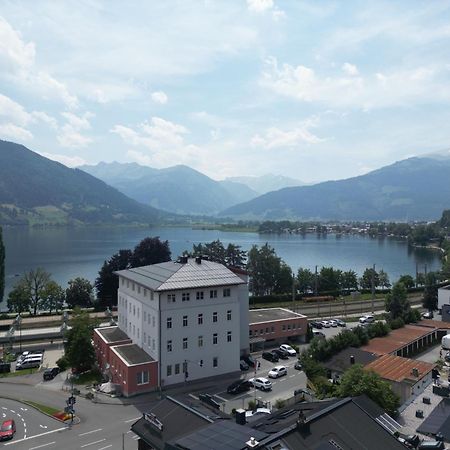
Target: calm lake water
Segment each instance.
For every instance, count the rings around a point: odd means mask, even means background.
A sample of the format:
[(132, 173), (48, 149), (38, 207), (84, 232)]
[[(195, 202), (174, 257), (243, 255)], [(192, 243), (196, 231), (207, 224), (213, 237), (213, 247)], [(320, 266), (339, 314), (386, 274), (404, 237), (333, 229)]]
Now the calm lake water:
[(304, 235), (261, 235), (254, 233), (223, 232), (214, 230), (195, 230), (188, 228), (103, 228), (47, 229), (3, 228), (3, 237), (6, 250), (6, 282), (5, 303), (0, 305), (0, 309), (6, 308), (6, 296), (14, 284), (24, 272), (37, 267), (42, 267), (52, 274), (53, 279), (65, 287), (68, 280), (79, 276), (94, 281), (103, 262), (120, 249), (132, 249), (146, 236), (156, 236), (169, 241), (173, 259), (186, 250), (191, 250), (193, 244), (209, 242), (219, 239), (225, 244), (234, 243), (247, 250), (253, 245), (262, 245), (267, 241), (295, 272), (300, 267), (306, 267), (314, 270), (315, 264), (319, 267), (330, 266), (344, 270), (355, 270), (360, 276), (365, 268), (376, 264), (377, 270), (382, 268), (389, 274), (391, 281), (403, 274), (415, 275), (416, 263), (422, 273), (426, 264), (428, 271), (440, 269), (440, 255), (437, 251), (422, 249), (411, 249), (405, 242), (387, 238), (379, 239), (357, 236), (341, 236), (329, 235), (325, 237), (312, 234)]

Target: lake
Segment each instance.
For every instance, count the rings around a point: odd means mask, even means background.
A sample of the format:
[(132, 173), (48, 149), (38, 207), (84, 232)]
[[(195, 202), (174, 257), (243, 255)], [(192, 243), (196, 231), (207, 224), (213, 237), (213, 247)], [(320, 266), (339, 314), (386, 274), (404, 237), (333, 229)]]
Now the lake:
[(365, 268), (376, 264), (376, 270), (382, 269), (389, 274), (391, 282), (403, 274), (415, 275), (417, 263), (420, 272), (440, 269), (440, 255), (438, 251), (410, 248), (405, 241), (388, 238), (372, 238), (354, 235), (345, 235), (340, 237), (333, 235), (322, 236), (314, 234), (300, 235), (272, 235), (244, 232), (229, 232), (183, 228), (158, 227), (153, 228), (101, 227), (35, 229), (23, 227), (3, 228), (3, 238), (6, 249), (6, 287), (4, 304), (0, 304), (0, 309), (6, 308), (6, 296), (14, 284), (24, 272), (37, 267), (42, 267), (52, 274), (53, 279), (66, 288), (67, 281), (78, 276), (94, 281), (103, 262), (120, 249), (132, 249), (146, 236), (158, 236), (163, 240), (169, 240), (173, 260), (185, 250), (191, 250), (193, 244), (209, 242), (220, 238), (224, 245), (235, 243), (247, 251), (253, 245), (261, 246), (267, 241), (295, 272), (300, 267), (306, 267), (312, 270), (316, 267), (330, 266), (344, 270), (355, 270), (360, 276)]

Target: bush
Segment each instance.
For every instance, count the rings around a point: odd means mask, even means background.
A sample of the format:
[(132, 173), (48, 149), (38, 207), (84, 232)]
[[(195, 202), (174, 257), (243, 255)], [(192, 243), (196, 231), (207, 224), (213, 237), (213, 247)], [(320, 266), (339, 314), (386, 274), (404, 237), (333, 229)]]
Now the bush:
[(66, 371), (69, 366), (69, 364), (67, 358), (64, 356), (61, 357), (61, 358), (56, 361), (56, 365), (58, 366), (61, 371)]
[(405, 323), (402, 318), (398, 318), (390, 321), (389, 324), (390, 328), (393, 330), (401, 328), (405, 326)]
[(285, 406), (286, 402), (284, 399), (276, 399), (275, 402), (275, 406), (277, 409), (281, 409)]
[(248, 404), (248, 408), (251, 410), (256, 410), (256, 401), (254, 400), (249, 400)]

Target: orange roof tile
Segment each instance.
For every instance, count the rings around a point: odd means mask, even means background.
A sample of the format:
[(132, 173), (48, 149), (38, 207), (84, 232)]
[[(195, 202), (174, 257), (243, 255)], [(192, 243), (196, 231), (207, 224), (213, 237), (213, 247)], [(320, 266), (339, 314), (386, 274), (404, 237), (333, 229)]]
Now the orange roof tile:
[[(385, 379), (393, 381), (400, 382), (406, 379), (415, 381), (419, 380), (429, 373), (436, 365), (418, 360), (414, 360), (393, 355), (384, 355), (368, 364), (365, 368), (367, 370), (372, 370)], [(414, 368), (418, 370), (418, 377), (414, 376), (412, 372)]]

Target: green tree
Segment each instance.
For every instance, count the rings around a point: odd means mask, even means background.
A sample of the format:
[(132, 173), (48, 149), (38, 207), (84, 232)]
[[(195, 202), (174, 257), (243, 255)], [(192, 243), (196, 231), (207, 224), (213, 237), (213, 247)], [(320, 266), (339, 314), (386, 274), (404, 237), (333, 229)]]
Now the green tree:
[(279, 271), (274, 289), (274, 293), (281, 294), (289, 292), (292, 292), (293, 286), (293, 279), (291, 267), (282, 261), (281, 260)]
[(397, 281), (392, 288), (391, 292), (387, 294), (386, 299), (386, 304), (385, 308), (387, 312), (389, 312), (390, 319), (393, 320), (398, 318), (402, 318), (406, 323), (411, 308), (410, 304), (407, 298), (407, 291), (403, 283)]
[(347, 271), (342, 272), (342, 289), (346, 291), (348, 291), (357, 290), (358, 286), (358, 284), (357, 275), (355, 271), (351, 270)]
[(2, 302), (4, 294), (5, 282), (5, 248), (3, 242), (2, 232), (2, 228), (0, 226), (0, 303)]
[(37, 268), (25, 273), (22, 279), (24, 283), (27, 287), (27, 289), (30, 294), (30, 298), (31, 308), (33, 315), (36, 315), (41, 302), (46, 288), (48, 284), (51, 280), (51, 275), (42, 268)]
[(318, 283), (320, 292), (336, 292), (340, 291), (341, 285), (341, 281), (342, 271), (333, 269), (333, 267), (322, 267), (320, 271), (319, 276)]
[(81, 307), (91, 307), (93, 304), (93, 287), (89, 280), (80, 277), (76, 277), (78, 278), (73, 279), (68, 282), (69, 286), (66, 290), (66, 302), (70, 308)]
[(382, 408), (390, 414), (394, 414), (399, 406), (399, 397), (393, 392), (389, 383), (382, 380), (379, 375), (372, 371), (364, 370), (360, 364), (356, 364), (346, 371), (341, 378), (340, 384), (336, 390), (337, 397), (355, 397), (364, 394), (370, 398)]
[(65, 301), (66, 297), (65, 291), (59, 284), (54, 281), (50, 281), (46, 286), (42, 294), (42, 299), (40, 305), (40, 309), (45, 310), (50, 312), (55, 311), (61, 310)]
[(398, 282), (404, 283), (402, 284), (408, 289), (410, 289), (414, 287), (415, 286), (415, 282), (413, 277), (410, 275), (409, 276), (408, 274), (400, 276)]
[(379, 276), (377, 272), (372, 268), (366, 268), (362, 276), (359, 281), (360, 285), (362, 289), (371, 289), (372, 287), (372, 279), (373, 281), (374, 288), (375, 287), (379, 286)]
[(123, 270), (129, 268), (132, 254), (132, 250), (121, 250), (112, 256), (108, 261), (104, 261), (103, 265), (99, 272), (98, 276), (95, 281), (95, 285), (98, 305), (102, 307), (113, 306), (117, 305), (117, 293), (119, 286), (119, 281), (118, 276), (113, 273), (116, 271)]
[(193, 245), (193, 257), (205, 257), (209, 260), (215, 262), (226, 265), (226, 251), (221, 241), (217, 239), (217, 240), (204, 244)]
[(303, 294), (308, 293), (308, 292), (313, 290), (314, 286), (314, 275), (309, 269), (300, 267), (298, 270), (297, 277), (297, 286), (299, 291)]
[(137, 267), (154, 264), (170, 261), (171, 253), (168, 241), (161, 241), (159, 237), (147, 237), (140, 242), (134, 249), (131, 259), (131, 267)]
[(383, 270), (381, 269), (378, 273), (378, 282), (379, 282), (378, 286), (380, 286), (383, 288), (387, 289), (391, 287), (391, 285), (388, 274)]
[(21, 313), (30, 310), (31, 306), (31, 293), (27, 284), (26, 284), (22, 278), (13, 288), (10, 292), (7, 301), (7, 307), (10, 312)]
[(226, 249), (225, 262), (226, 267), (243, 268), (246, 266), (247, 252), (241, 249), (241, 246), (229, 243)]
[(425, 308), (429, 311), (433, 311), (437, 309), (438, 303), (438, 287), (436, 278), (435, 274), (432, 272), (427, 275), (425, 281), (425, 286), (423, 294), (422, 304), (424, 308)]
[(70, 366), (78, 372), (89, 370), (93, 367), (95, 360), (95, 352), (92, 343), (92, 338), (93, 330), (97, 324), (94, 320), (90, 319), (89, 314), (86, 312), (76, 308), (70, 322), (70, 329), (66, 332), (65, 356)]

